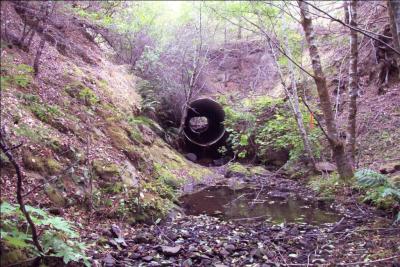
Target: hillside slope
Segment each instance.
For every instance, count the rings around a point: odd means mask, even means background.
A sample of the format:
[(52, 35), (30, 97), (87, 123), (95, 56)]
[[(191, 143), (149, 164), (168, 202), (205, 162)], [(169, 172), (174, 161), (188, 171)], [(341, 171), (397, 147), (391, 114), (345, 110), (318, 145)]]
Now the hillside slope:
[[(68, 49), (61, 49), (56, 43), (46, 42), (40, 61), (39, 72), (35, 77), (31, 66), (43, 34), (38, 28), (28, 51), (2, 37), (1, 52), (1, 124), (10, 145), (22, 143), (22, 147), (12, 152), (25, 171), (24, 190), (28, 204), (57, 209), (62, 213), (88, 206), (106, 216), (117, 218), (124, 212), (129, 211), (132, 215), (131, 221), (155, 220), (166, 213), (171, 206), (179, 185), (211, 175), (211, 172), (185, 159), (162, 140), (163, 130), (153, 121), (140, 115), (140, 98), (135, 90), (135, 78), (125, 65), (117, 65), (111, 62), (108, 54), (89, 38), (86, 31), (68, 11), (60, 10), (54, 18), (47, 31), (67, 44)], [(1, 2), (1, 15), (10, 22), (7, 31), (9, 36), (18, 36), (23, 30), (24, 13), (18, 13), (12, 2)], [(1, 180), (3, 201), (15, 202), (14, 170), (2, 154), (2, 165)]]

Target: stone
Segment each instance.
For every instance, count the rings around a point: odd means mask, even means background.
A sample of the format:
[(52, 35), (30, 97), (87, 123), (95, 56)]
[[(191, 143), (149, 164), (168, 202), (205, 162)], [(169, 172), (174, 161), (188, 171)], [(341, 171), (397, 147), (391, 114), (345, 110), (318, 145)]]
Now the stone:
[(123, 183), (128, 187), (137, 187), (138, 185), (138, 179), (139, 175), (137, 170), (133, 164), (129, 161), (127, 159), (124, 163), (125, 168), (124, 169), (122, 172), (121, 177)]
[(56, 207), (62, 207), (66, 206), (67, 202), (67, 201), (64, 197), (60, 191), (53, 186), (49, 184), (45, 186), (45, 192), (48, 197), (52, 203), (56, 205)]
[(108, 254), (103, 258), (102, 262), (103, 260), (103, 266), (108, 267), (116, 266), (115, 265), (116, 261), (115, 260), (111, 255), (112, 254)]
[(153, 256), (146, 256), (142, 258), (144, 261), (149, 262), (153, 260)]
[(143, 124), (139, 124), (138, 127), (140, 131), (142, 134), (142, 140), (143, 144), (148, 145), (150, 145), (154, 143), (156, 137), (154, 132), (147, 126)]
[(187, 153), (186, 155), (185, 153), (185, 158), (193, 162), (196, 162), (198, 158), (196, 154), (192, 153)]
[(315, 164), (317, 166), (315, 166), (318, 171), (323, 172), (332, 172), (337, 170), (336, 165), (333, 164), (329, 162), (319, 162)]
[(391, 162), (383, 164), (379, 169), (380, 173), (385, 174), (389, 174), (397, 172), (395, 171), (400, 171), (400, 161), (393, 161), (395, 162)]
[(172, 246), (161, 246), (161, 250), (164, 255), (169, 256), (174, 256), (178, 255), (182, 248), (179, 244), (178, 246), (170, 247)]

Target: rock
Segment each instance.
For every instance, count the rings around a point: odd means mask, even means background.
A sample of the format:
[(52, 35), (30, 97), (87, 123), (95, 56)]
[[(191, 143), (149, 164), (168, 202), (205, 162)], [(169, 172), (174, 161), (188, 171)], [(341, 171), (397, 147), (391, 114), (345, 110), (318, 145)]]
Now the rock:
[(193, 266), (193, 263), (191, 259), (189, 259), (191, 258), (187, 259), (182, 263), (182, 267), (188, 267)]
[(151, 145), (154, 142), (155, 138), (155, 133), (147, 126), (143, 124), (139, 124), (138, 127), (140, 131), (142, 134), (142, 140), (143, 144), (147, 145)]
[(193, 162), (196, 162), (198, 158), (196, 154), (192, 153), (187, 153), (186, 155), (185, 153), (185, 158)]
[(395, 162), (391, 162), (383, 164), (379, 169), (380, 173), (385, 174), (389, 174), (393, 173), (397, 171), (400, 171), (400, 161), (393, 161)]
[(395, 187), (400, 188), (400, 174), (397, 174), (393, 176), (388, 178), (389, 183)]
[(224, 157), (219, 159), (213, 160), (213, 164), (216, 166), (221, 166), (229, 162), (230, 158), (228, 157)]
[(154, 239), (154, 238), (151, 234), (147, 233), (140, 233), (134, 237), (133, 240), (136, 243), (151, 243)]
[(121, 175), (122, 182), (127, 186), (130, 187), (137, 187), (138, 185), (138, 179), (139, 175), (137, 170), (134, 166), (130, 161), (126, 160), (124, 163), (125, 167), (123, 172)]
[(116, 261), (115, 260), (111, 255), (112, 254), (107, 254), (103, 260), (102, 259), (103, 263), (103, 266), (107, 267), (111, 267), (115, 266)]
[(179, 244), (178, 246), (170, 247), (172, 246), (161, 246), (161, 250), (164, 255), (169, 256), (174, 256), (178, 255), (182, 248)]
[(67, 201), (64, 197), (60, 191), (53, 186), (49, 184), (45, 186), (45, 192), (48, 197), (52, 203), (56, 205), (58, 207), (62, 207), (66, 206), (67, 202)]
[(336, 165), (333, 164), (329, 162), (319, 162), (317, 163), (316, 164), (316, 169), (321, 172), (332, 172), (337, 170)]
[(232, 244), (228, 244), (223, 247), (227, 250), (227, 251), (231, 253), (236, 249), (234, 245)]
[(111, 233), (112, 233), (114, 238), (118, 238), (122, 237), (122, 232), (119, 227), (115, 224), (114, 223), (111, 227)]
[(149, 262), (153, 260), (153, 256), (149, 256), (151, 255), (147, 256), (146, 256), (142, 258), (144, 261)]

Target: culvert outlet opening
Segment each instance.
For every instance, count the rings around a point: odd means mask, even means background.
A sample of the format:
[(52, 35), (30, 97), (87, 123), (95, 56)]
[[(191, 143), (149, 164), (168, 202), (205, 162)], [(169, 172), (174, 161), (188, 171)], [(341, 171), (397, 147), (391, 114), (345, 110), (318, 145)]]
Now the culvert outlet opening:
[(225, 118), (225, 114), (223, 108), (220, 104), (213, 100), (208, 98), (202, 98), (192, 101), (189, 105), (189, 107), (184, 127), (184, 134), (188, 141), (192, 143), (201, 147), (207, 147), (211, 146), (215, 144), (223, 138), (225, 134), (225, 128), (223, 123)]

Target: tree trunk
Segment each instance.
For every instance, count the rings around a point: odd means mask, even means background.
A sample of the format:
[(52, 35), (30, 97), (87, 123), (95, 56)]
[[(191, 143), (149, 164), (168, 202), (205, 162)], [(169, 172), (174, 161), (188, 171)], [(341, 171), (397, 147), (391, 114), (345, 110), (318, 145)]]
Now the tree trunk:
[[(387, 0), (387, 8), (389, 17), (390, 25), (393, 41), (393, 45), (396, 50), (400, 51), (400, 33), (399, 35), (400, 29), (400, 2), (396, 1)], [(400, 59), (399, 55), (395, 54), (396, 62), (400, 70)]]
[(394, 39), (394, 47), (398, 50), (400, 50), (400, 1), (396, 0), (387, 0), (387, 5), (389, 16), (391, 27), (392, 34)]
[[(347, 138), (347, 151), (349, 155), (349, 158), (354, 167), (355, 158), (356, 136), (356, 122), (357, 106), (358, 84), (358, 47), (357, 32), (353, 30), (350, 30), (350, 53), (349, 84), (349, 113), (348, 117)], [(350, 23), (353, 27), (357, 27), (357, 0), (352, 0), (350, 4), (350, 9), (349, 13)]]
[(328, 140), (332, 150), (334, 160), (335, 160), (341, 180), (347, 180), (353, 177), (353, 170), (351, 165), (346, 156), (344, 143), (339, 139), (337, 127), (334, 119), (330, 97), (327, 86), (325, 75), (322, 69), (321, 62), (318, 49), (316, 45), (315, 35), (310, 14), (308, 10), (308, 5), (303, 1), (297, 0), (300, 10), (301, 22), (309, 48), (309, 52), (314, 73), (314, 78), (317, 89), (321, 107), (327, 127), (327, 132), (329, 137)]
[[(312, 164), (315, 169), (315, 161), (310, 143), (304, 124), (303, 116), (300, 110), (298, 93), (297, 88), (295, 77), (295, 73), (293, 63), (289, 60), (289, 67), (291, 79), (291, 84), (292, 92), (290, 92), (284, 80), (282, 72), (277, 60), (275, 53), (272, 46), (270, 42), (268, 41), (269, 46), (275, 62), (282, 85), (289, 100), (292, 110), (294, 117), (295, 117), (299, 132), (303, 142), (304, 150), (307, 154), (307, 158)], [(288, 56), (292, 58), (291, 51), (288, 42), (287, 36), (285, 36), (285, 46)], [(284, 23), (284, 30), (286, 29), (286, 25)]]
[(41, 57), (45, 44), (46, 41), (44, 35), (43, 35), (40, 42), (36, 55), (34, 61), (33, 67), (34, 71), (34, 72), (35, 77), (39, 72), (40, 57)]

